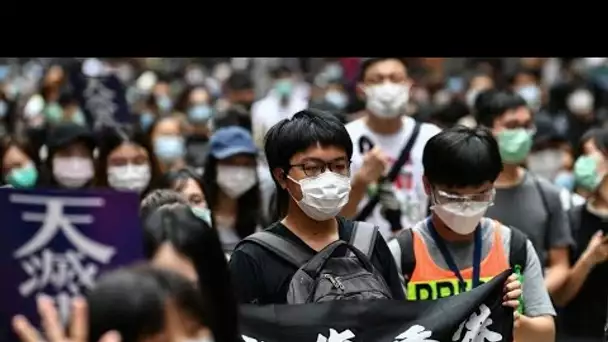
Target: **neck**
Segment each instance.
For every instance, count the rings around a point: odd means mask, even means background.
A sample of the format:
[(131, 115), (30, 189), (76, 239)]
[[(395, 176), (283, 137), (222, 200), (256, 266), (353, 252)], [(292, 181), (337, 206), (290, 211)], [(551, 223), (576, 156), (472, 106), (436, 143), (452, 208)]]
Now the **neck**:
[(321, 237), (331, 235), (336, 233), (338, 229), (338, 224), (336, 219), (334, 218), (324, 221), (317, 221), (310, 218), (294, 203), (290, 202), (287, 214), (282, 223), (291, 231), (296, 235), (300, 237)]
[(495, 182), (495, 186), (504, 188), (513, 186), (519, 183), (523, 175), (523, 170), (520, 166), (516, 165), (508, 164), (503, 164), (503, 171), (499, 175)]
[(401, 116), (393, 118), (379, 118), (373, 115), (368, 113), (364, 120), (369, 129), (373, 132), (382, 135), (389, 135), (394, 134), (398, 132), (402, 129), (403, 125), (403, 120)]
[(237, 199), (232, 198), (226, 194), (225, 194), (220, 188), (218, 194), (218, 199), (217, 203), (213, 209), (215, 213), (221, 216), (229, 216), (235, 214), (238, 208), (238, 203)]
[(593, 198), (591, 204), (592, 202), (593, 207), (594, 207), (599, 210), (608, 212), (608, 201), (605, 200), (602, 196), (598, 194)]
[(453, 231), (442, 222), (434, 213), (431, 217), (435, 229), (440, 237), (444, 240), (450, 242), (461, 242), (472, 241), (474, 237), (474, 232), (467, 235), (462, 235), (458, 234)]

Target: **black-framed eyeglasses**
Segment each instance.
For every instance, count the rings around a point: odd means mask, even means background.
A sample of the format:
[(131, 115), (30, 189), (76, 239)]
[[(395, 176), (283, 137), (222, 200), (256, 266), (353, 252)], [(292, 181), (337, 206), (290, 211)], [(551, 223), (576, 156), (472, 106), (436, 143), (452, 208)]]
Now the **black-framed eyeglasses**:
[(315, 177), (320, 175), (328, 169), (332, 172), (342, 175), (348, 176), (350, 173), (350, 169), (351, 161), (347, 160), (336, 160), (329, 162), (313, 161), (309, 161), (305, 163), (288, 165), (291, 167), (296, 167), (302, 170), (307, 177)]

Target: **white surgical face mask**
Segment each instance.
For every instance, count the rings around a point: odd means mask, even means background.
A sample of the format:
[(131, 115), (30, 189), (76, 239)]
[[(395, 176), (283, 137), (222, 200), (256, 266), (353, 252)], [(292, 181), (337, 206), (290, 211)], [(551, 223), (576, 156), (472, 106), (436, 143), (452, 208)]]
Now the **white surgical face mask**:
[(113, 188), (119, 190), (130, 190), (140, 193), (146, 189), (151, 179), (151, 172), (149, 164), (138, 165), (128, 164), (123, 166), (110, 166), (107, 171), (108, 179), (108, 184)]
[(489, 206), (489, 202), (452, 202), (454, 203), (438, 204), (434, 205), (432, 209), (437, 216), (441, 219), (446, 226), (459, 235), (467, 235), (474, 232), (481, 219), (485, 214)]
[(379, 117), (386, 118), (392, 118), (397, 117), (403, 114), (407, 103), (409, 99), (409, 85), (389, 82), (386, 82), (382, 84), (369, 86), (365, 87), (366, 101), (366, 108), (373, 114)]
[(529, 170), (534, 173), (545, 178), (552, 180), (557, 174), (562, 167), (563, 152), (558, 149), (548, 149), (531, 153), (528, 157), (527, 164)]
[(575, 114), (586, 114), (592, 112), (594, 105), (594, 99), (592, 94), (587, 90), (579, 90), (574, 92), (568, 97), (567, 102), (567, 106), (570, 111)]
[(468, 90), (465, 96), (465, 99), (466, 103), (470, 110), (473, 110), (475, 106), (475, 102), (477, 98), (481, 91), (477, 89), (472, 89)]
[(222, 191), (232, 198), (234, 199), (238, 198), (253, 187), (257, 182), (257, 173), (255, 167), (253, 167), (219, 165), (217, 166), (217, 182)]
[(336, 216), (347, 203), (351, 187), (349, 177), (334, 173), (329, 170), (318, 176), (307, 178), (297, 181), (288, 176), (292, 181), (300, 185), (303, 198), (297, 203), (303, 212), (312, 219), (318, 221), (326, 221)]
[(53, 171), (54, 177), (58, 183), (67, 188), (79, 188), (83, 186), (93, 178), (94, 174), (93, 162), (90, 158), (78, 157), (55, 157), (53, 160)]

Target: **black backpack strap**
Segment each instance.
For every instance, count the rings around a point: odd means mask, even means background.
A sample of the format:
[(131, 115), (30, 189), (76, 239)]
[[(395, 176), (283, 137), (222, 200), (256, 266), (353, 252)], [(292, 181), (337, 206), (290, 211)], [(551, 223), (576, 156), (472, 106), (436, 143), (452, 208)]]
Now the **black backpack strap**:
[(310, 260), (313, 256), (313, 255), (300, 246), (278, 235), (266, 231), (262, 231), (253, 234), (242, 240), (238, 245), (249, 242), (254, 243), (268, 250), (298, 268), (299, 268)]
[(414, 271), (416, 264), (415, 254), (414, 249), (414, 240), (412, 227), (401, 231), (395, 238), (397, 240), (401, 254), (400, 262), (401, 264), (401, 272), (405, 279), (406, 283), (411, 277)]
[(509, 260), (510, 267), (513, 268), (518, 264), (521, 268), (522, 272), (524, 271), (526, 266), (527, 260), (527, 243), (528, 239), (525, 233), (514, 227), (510, 226), (511, 234)]
[(376, 240), (379, 232), (378, 227), (370, 223), (356, 221), (358, 222), (354, 222), (353, 230), (351, 235), (350, 244), (358, 249), (370, 259), (372, 255), (375, 245)]
[[(401, 152), (398, 158), (385, 178), (378, 181), (380, 182), (385, 181), (393, 182), (396, 178), (404, 165), (410, 157), (410, 153), (416, 141), (421, 129), (421, 124), (419, 121), (415, 121), (415, 125), (411, 135)], [(369, 200), (362, 210), (358, 213), (355, 219), (357, 221), (365, 221), (373, 211), (379, 201), (379, 197), (377, 193), (371, 198)], [(363, 146), (360, 140), (360, 148)], [(367, 137), (361, 137), (366, 139), (369, 140)]]

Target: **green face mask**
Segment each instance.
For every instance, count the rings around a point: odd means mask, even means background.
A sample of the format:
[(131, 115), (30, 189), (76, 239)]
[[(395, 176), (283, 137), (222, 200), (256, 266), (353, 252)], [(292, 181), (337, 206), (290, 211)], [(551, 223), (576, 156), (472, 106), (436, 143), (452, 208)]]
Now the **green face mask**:
[(532, 146), (532, 134), (527, 130), (523, 128), (516, 129), (506, 129), (498, 134), (497, 139), (500, 153), (503, 163), (510, 164), (518, 164), (524, 161), (528, 155)]
[(209, 209), (207, 208), (191, 207), (191, 210), (193, 214), (206, 223), (208, 224), (206, 225), (212, 226), (211, 213)]
[(31, 164), (21, 168), (14, 169), (7, 175), (6, 180), (9, 184), (16, 188), (31, 188), (35, 185), (38, 178), (38, 174), (37, 170), (34, 165)]
[(592, 192), (596, 190), (600, 184), (602, 179), (597, 170), (597, 161), (593, 157), (587, 156), (580, 156), (576, 161), (574, 165), (574, 176), (576, 185), (588, 191)]
[(52, 103), (47, 105), (47, 106), (44, 110), (44, 114), (46, 115), (47, 121), (55, 123), (61, 121), (63, 118), (63, 110), (61, 106), (56, 103)]

